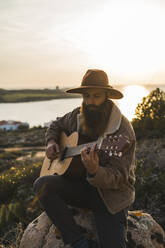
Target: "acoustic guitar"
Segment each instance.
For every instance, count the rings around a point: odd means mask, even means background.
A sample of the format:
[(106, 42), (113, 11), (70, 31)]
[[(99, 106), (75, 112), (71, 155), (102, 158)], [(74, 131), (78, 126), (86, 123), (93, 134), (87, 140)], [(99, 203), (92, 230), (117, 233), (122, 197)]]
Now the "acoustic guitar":
[(128, 148), (130, 144), (130, 143), (129, 139), (125, 136), (121, 135), (108, 135), (103, 139), (101, 141), (97, 141), (80, 145), (77, 146), (78, 140), (78, 133), (76, 132), (72, 133), (69, 137), (63, 132), (61, 133), (60, 142), (60, 151), (61, 151), (57, 159), (52, 160), (52, 161), (47, 158), (47, 156), (46, 155), (41, 169), (40, 176), (57, 174), (60, 175), (64, 174), (68, 169), (73, 157), (81, 154), (81, 150), (85, 147), (88, 147), (88, 151), (89, 153), (91, 147), (95, 144), (96, 149), (103, 154), (108, 158), (113, 156), (122, 157), (124, 153)]

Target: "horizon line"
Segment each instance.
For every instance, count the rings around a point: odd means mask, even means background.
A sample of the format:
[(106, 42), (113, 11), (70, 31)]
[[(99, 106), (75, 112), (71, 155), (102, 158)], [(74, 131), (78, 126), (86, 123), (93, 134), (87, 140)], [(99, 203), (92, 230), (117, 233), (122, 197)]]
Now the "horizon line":
[[(0, 87), (0, 90), (55, 90), (57, 86), (58, 87), (60, 88), (58, 89), (67, 89), (77, 87), (79, 86), (67, 86), (67, 87), (65, 86), (61, 87), (58, 85), (57, 85), (53, 87), (52, 86), (48, 87), (43, 87), (37, 88), (39, 87), (29, 88), (25, 87), (25, 88), (14, 87), (10, 88), (11, 87), (7, 88), (4, 88)], [(155, 87), (153, 86), (157, 87), (158, 85), (158, 88), (164, 86), (165, 88), (165, 84), (147, 83), (138, 83), (128, 84), (124, 83), (122, 84), (113, 84), (113, 87), (118, 87), (133, 86), (137, 85), (140, 86), (146, 86), (146, 87), (148, 86)]]

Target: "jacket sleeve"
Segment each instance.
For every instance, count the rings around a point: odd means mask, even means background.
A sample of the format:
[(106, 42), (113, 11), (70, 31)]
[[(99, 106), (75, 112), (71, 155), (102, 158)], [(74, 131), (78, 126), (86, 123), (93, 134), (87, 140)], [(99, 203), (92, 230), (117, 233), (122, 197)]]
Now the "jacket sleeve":
[(134, 184), (135, 180), (134, 172), (135, 160), (135, 146), (136, 142), (135, 139), (134, 132), (132, 132), (132, 136), (128, 138), (130, 138), (131, 143), (128, 150), (124, 153), (122, 157), (118, 157), (114, 156), (109, 158), (107, 162), (101, 166), (99, 166), (99, 168), (97, 172), (94, 177), (87, 176), (87, 179), (90, 184), (96, 187), (98, 187), (104, 189), (115, 189), (113, 190), (121, 189), (126, 185)]
[(50, 126), (47, 130), (45, 136), (46, 146), (49, 140), (54, 140), (57, 144), (59, 141), (59, 140), (62, 130), (67, 136), (69, 135), (74, 131), (76, 130), (77, 122), (77, 115), (79, 112), (79, 108), (77, 108), (70, 112), (68, 113), (62, 117), (58, 118), (57, 119), (57, 120), (52, 122)]

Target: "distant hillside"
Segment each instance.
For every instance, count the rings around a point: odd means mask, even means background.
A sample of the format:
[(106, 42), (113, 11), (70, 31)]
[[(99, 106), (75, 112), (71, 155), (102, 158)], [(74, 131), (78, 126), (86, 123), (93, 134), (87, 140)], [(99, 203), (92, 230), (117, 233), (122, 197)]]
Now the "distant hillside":
[(30, 89), (14, 90), (10, 90), (0, 89), (0, 103), (10, 103), (21, 102), (38, 101), (56, 99), (65, 98), (69, 98), (80, 97), (79, 95), (71, 94), (67, 94), (64, 90), (57, 88), (55, 89), (45, 89), (41, 90), (37, 89), (38, 90)]

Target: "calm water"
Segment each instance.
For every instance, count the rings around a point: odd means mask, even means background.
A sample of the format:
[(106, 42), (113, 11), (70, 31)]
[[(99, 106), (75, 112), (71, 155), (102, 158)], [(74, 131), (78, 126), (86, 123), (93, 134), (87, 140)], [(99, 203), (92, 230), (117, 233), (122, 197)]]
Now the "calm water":
[[(46, 123), (56, 119), (56, 117), (59, 117), (70, 111), (81, 104), (82, 100), (80, 97), (75, 99), (63, 99), (44, 101), (35, 102), (21, 103), (10, 103), (0, 104), (0, 120), (15, 120), (29, 123), (31, 127), (41, 125), (43, 126), (45, 122)], [(126, 86), (119, 89), (124, 93), (124, 98), (120, 100), (115, 101), (120, 108), (123, 113), (130, 121), (134, 116), (135, 109), (137, 105), (141, 101), (144, 96), (147, 96), (153, 87), (147, 88), (143, 86), (135, 85), (130, 86)]]

